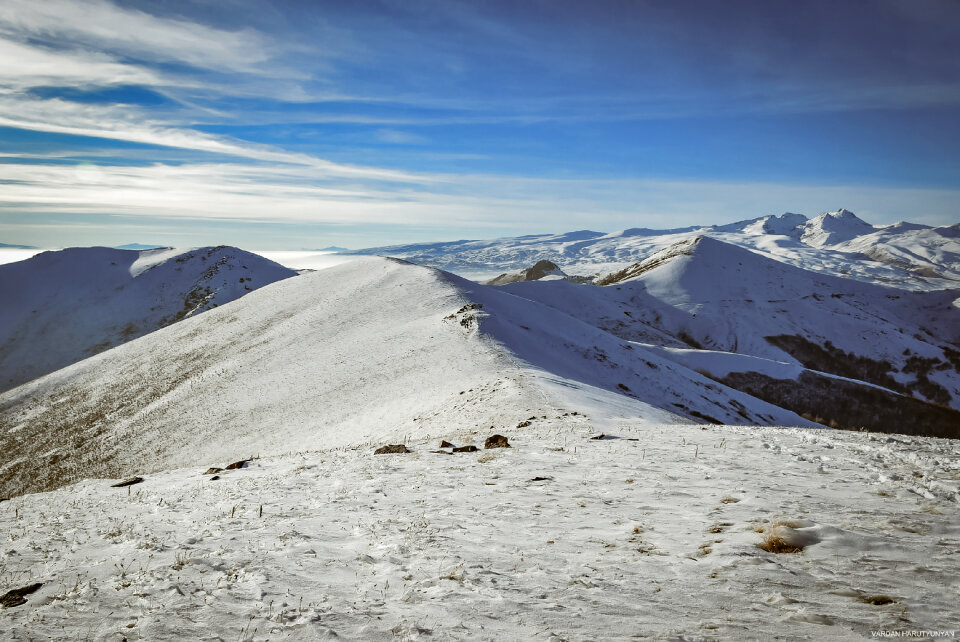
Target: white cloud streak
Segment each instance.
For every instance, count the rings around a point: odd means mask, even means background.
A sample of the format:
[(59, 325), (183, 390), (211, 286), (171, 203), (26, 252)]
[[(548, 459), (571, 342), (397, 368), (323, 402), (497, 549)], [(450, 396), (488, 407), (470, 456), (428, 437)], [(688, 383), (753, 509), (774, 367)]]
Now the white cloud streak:
[[(225, 164), (159, 165), (131, 167), (91, 165), (77, 166), (0, 163), (0, 178), (5, 184), (0, 196), (0, 223), (14, 213), (31, 215), (41, 224), (45, 215), (114, 214), (170, 221), (171, 229), (177, 220), (232, 221), (321, 224), (384, 224), (449, 229), (449, 237), (460, 236), (464, 228), (510, 230), (521, 233), (589, 227), (607, 231), (638, 226), (673, 228), (679, 223), (719, 223), (790, 211), (812, 214), (845, 206), (872, 223), (889, 223), (903, 218), (937, 224), (954, 222), (960, 190), (903, 189), (856, 186), (834, 186), (639, 180), (536, 180), (486, 176), (464, 177), (455, 187), (456, 191), (418, 190), (361, 181), (318, 186), (311, 168)], [(922, 213), (913, 209), (919, 201), (926, 205)], [(781, 207), (770, 212), (771, 202)]]
[(184, 63), (194, 67), (218, 70), (252, 71), (269, 59), (267, 38), (250, 29), (233, 32), (209, 27), (189, 21), (158, 17), (138, 10), (119, 7), (104, 0), (87, 0), (80, 2), (65, 0), (4, 0), (4, 9), (0, 16), (0, 33), (19, 38), (32, 38), (115, 52), (129, 58)]
[(396, 170), (336, 163), (305, 154), (287, 152), (269, 147), (231, 140), (193, 130), (173, 127), (149, 119), (137, 108), (121, 105), (92, 105), (57, 99), (38, 99), (19, 96), (0, 96), (0, 126), (36, 131), (102, 138), (225, 155), (267, 162), (301, 165), (312, 168), (319, 177), (339, 177), (411, 183), (426, 183), (448, 180), (440, 175), (418, 174)]
[(6, 91), (20, 90), (42, 86), (106, 86), (126, 84), (159, 85), (162, 81), (156, 73), (144, 68), (121, 63), (111, 56), (101, 53), (81, 51), (73, 51), (68, 54), (0, 38), (0, 82)]

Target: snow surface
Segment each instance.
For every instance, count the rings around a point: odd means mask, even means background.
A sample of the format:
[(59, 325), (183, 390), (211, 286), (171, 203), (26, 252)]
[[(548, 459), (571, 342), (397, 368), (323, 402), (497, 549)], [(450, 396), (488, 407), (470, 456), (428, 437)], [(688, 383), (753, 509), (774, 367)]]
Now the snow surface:
[[(0, 504), (0, 587), (44, 583), (22, 606), (0, 610), (0, 636), (5, 639), (196, 640), (410, 639), (452, 640), (721, 639), (870, 639), (873, 631), (960, 630), (960, 579), (957, 442), (836, 431), (620, 422), (607, 440), (593, 440), (592, 418), (551, 413), (524, 429), (507, 432), (513, 447), (470, 454), (435, 454), (437, 441), (408, 440), (412, 454), (375, 456), (372, 443), (355, 449), (311, 450), (255, 460), (241, 469), (203, 476), (205, 465), (225, 465), (224, 459), (152, 475), (130, 488), (111, 488), (109, 480), (89, 480), (49, 493), (24, 496)], [(800, 553), (774, 554), (760, 549), (760, 528), (806, 546)], [(488, 432), (451, 426), (443, 436), (455, 443), (482, 443)]]
[(0, 319), (0, 391), (6, 390), (174, 322), (235, 299), (260, 286), (297, 274), (293, 271), (254, 254), (230, 247), (136, 251), (97, 247), (45, 252), (21, 262), (0, 265), (0, 298), (4, 309)]

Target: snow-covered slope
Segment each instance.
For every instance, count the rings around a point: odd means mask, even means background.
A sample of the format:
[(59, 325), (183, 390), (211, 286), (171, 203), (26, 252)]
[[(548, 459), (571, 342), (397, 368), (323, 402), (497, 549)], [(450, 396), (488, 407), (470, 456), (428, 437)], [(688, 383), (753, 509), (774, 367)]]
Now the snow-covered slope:
[(295, 272), (254, 254), (232, 247), (211, 247), (188, 250), (163, 249), (136, 251), (95, 247), (46, 252), (24, 261), (0, 266), (0, 301), (4, 310), (0, 318), (0, 392), (175, 322), (233, 300), (269, 283), (293, 276)]
[(845, 276), (868, 282), (890, 284), (909, 289), (928, 290), (960, 287), (960, 233), (957, 226), (934, 228), (905, 223), (884, 227), (875, 227), (863, 221), (846, 209), (822, 214), (810, 220), (799, 214), (760, 217), (729, 224), (661, 230), (634, 228), (609, 234), (586, 232), (474, 241), (382, 247), (363, 250), (355, 253), (392, 256), (444, 269), (478, 280), (486, 280), (499, 274), (527, 268), (540, 260), (553, 261), (566, 274), (584, 276), (616, 271), (687, 238), (706, 235), (746, 248), (775, 260), (816, 272)]
[(676, 348), (693, 347), (795, 364), (872, 384), (960, 409), (960, 311), (957, 291), (913, 292), (815, 273), (775, 261), (707, 236), (684, 240), (638, 263), (595, 280), (601, 287), (559, 281), (516, 283), (505, 286), (507, 291), (554, 307), (625, 339)]
[(719, 384), (667, 358), (630, 343), (548, 306), (429, 268), (387, 259), (370, 258), (275, 283), (227, 304), (92, 357), (0, 395), (0, 449), (8, 455), (0, 467), (0, 495), (47, 489), (90, 476), (116, 476), (260, 454), (269, 454), (490, 427), (506, 430), (532, 418), (570, 411), (588, 412), (600, 430), (623, 418), (671, 421), (789, 425), (814, 425), (795, 414)]
[[(299, 453), (250, 461), (249, 467), (204, 476), (205, 466), (165, 471), (129, 488), (110, 488), (111, 481), (97, 480), (0, 503), (0, 591), (41, 583), (22, 605), (0, 610), (0, 638), (14, 640), (522, 640), (872, 640), (872, 631), (960, 630), (956, 591), (960, 575), (957, 442), (837, 431), (750, 427), (659, 425), (623, 420), (601, 441), (583, 418), (553, 416), (507, 434), (513, 447), (458, 455), (436, 454), (437, 441), (408, 441), (412, 454), (373, 456), (371, 448)], [(803, 551), (779, 554), (758, 548), (770, 536), (803, 547)], [(445, 438), (482, 445), (489, 431), (461, 434), (452, 426)]]
[[(678, 233), (677, 243), (588, 285), (555, 278), (491, 286), (397, 260), (363, 257), (323, 271), (287, 278), (0, 394), (0, 594), (0, 639), (485, 639), (847, 639), (960, 628), (956, 598), (960, 441), (816, 429), (773, 428), (755, 424), (814, 425), (780, 406), (820, 412), (819, 399), (947, 422), (959, 414), (860, 380), (888, 377), (893, 387), (956, 381), (955, 344), (960, 338), (955, 291), (916, 292), (806, 271), (711, 237)], [(452, 454), (438, 440), (481, 446), (491, 433), (507, 435), (513, 447)], [(127, 267), (139, 280), (172, 261), (161, 251)], [(373, 447), (403, 442), (412, 452), (374, 456)], [(849, 373), (822, 374), (797, 363), (812, 361)], [(782, 232), (790, 220), (750, 223)], [(136, 476), (137, 484), (113, 489), (116, 480)], [(798, 245), (796, 233), (767, 236)]]
[(804, 223), (800, 226), (800, 240), (809, 245), (820, 248), (827, 246), (835, 246), (875, 231), (873, 226), (856, 217), (853, 213), (845, 209), (841, 209), (835, 212), (823, 213), (811, 220)]

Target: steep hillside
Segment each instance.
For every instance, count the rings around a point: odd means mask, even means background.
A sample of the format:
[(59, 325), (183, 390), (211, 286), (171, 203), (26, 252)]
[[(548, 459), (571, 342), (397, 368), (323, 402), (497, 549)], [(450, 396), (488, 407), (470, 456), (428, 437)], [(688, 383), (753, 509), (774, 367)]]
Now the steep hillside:
[(0, 266), (0, 298), (4, 310), (0, 318), (0, 391), (6, 390), (157, 329), (238, 298), (259, 287), (295, 275), (293, 271), (257, 255), (239, 249), (221, 246), (186, 250), (165, 249), (138, 251), (103, 248), (76, 248), (42, 253), (30, 259)]
[(564, 282), (515, 283), (504, 287), (512, 293), (550, 305), (625, 339), (670, 347), (692, 347), (746, 355), (795, 364), (876, 385), (934, 403), (960, 408), (960, 309), (956, 304), (960, 291), (913, 292), (809, 272), (705, 236), (682, 241), (635, 265), (596, 279), (605, 287), (585, 286)]
[(387, 259), (367, 259), (274, 283), (238, 300), (117, 347), (0, 395), (0, 447), (8, 456), (0, 466), (0, 496), (51, 488), (87, 477), (112, 476), (267, 454), (494, 428), (504, 430), (573, 412), (586, 413), (597, 430), (605, 430), (625, 418), (653, 421), (799, 425), (813, 425), (795, 414), (726, 387), (685, 367), (549, 307), (439, 271)]

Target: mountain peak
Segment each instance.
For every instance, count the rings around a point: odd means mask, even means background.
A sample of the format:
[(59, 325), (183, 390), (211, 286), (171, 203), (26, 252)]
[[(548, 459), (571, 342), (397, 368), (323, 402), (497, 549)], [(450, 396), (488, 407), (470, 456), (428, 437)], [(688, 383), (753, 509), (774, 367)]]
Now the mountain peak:
[(515, 272), (502, 274), (497, 277), (486, 282), (488, 285), (503, 285), (516, 282), (541, 280), (547, 277), (566, 278), (567, 275), (554, 263), (548, 260), (542, 259), (530, 268)]
[(822, 247), (846, 242), (860, 236), (874, 232), (877, 228), (857, 217), (854, 213), (844, 208), (835, 211), (823, 213), (806, 223), (800, 240), (814, 247)]

